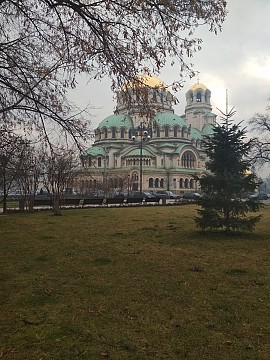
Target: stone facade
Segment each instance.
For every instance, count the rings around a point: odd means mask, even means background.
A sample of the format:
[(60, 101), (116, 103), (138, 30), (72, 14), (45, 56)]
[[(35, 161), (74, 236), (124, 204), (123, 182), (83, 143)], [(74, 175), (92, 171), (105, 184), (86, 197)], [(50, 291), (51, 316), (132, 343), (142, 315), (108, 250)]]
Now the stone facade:
[(195, 192), (199, 190), (193, 175), (200, 175), (205, 172), (205, 155), (202, 145), (202, 140), (204, 136), (211, 134), (213, 126), (216, 120), (216, 115), (212, 113), (211, 98), (211, 92), (205, 85), (197, 83), (186, 93), (186, 101), (185, 114), (180, 116), (174, 113), (175, 98), (167, 89), (164, 83), (157, 78), (146, 75), (140, 77), (141, 84), (136, 86), (128, 85), (117, 94), (117, 104), (115, 113), (101, 121), (95, 132), (95, 143), (82, 155), (82, 161), (84, 168), (80, 181), (81, 192), (89, 193), (101, 190), (111, 194), (115, 190), (129, 192), (133, 190), (153, 191), (160, 190), (170, 190), (178, 194), (186, 192)]

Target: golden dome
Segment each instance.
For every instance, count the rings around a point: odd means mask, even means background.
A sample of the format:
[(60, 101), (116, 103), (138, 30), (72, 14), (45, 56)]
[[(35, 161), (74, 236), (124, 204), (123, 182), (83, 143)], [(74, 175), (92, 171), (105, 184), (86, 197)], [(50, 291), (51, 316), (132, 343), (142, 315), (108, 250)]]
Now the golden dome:
[(132, 81), (132, 80), (126, 83), (127, 84), (123, 87), (145, 86), (147, 86), (153, 88), (166, 88), (166, 86), (164, 82), (157, 77), (155, 76), (151, 76), (147, 74), (141, 74), (136, 77), (137, 81)]
[(198, 89), (207, 90), (207, 88), (204, 84), (198, 83), (194, 84), (191, 88), (192, 91), (194, 91)]

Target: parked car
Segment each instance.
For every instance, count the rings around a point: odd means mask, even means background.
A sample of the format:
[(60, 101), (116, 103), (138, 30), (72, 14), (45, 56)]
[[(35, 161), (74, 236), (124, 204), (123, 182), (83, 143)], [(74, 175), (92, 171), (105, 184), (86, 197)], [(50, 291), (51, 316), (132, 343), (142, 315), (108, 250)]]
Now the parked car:
[(268, 194), (262, 192), (260, 193), (255, 193), (249, 196), (249, 199), (258, 200), (267, 200), (269, 198), (268, 195)]
[(180, 198), (180, 196), (170, 191), (160, 190), (159, 190), (155, 192), (155, 196), (162, 198), (169, 199), (176, 199)]
[(202, 196), (198, 193), (194, 192), (186, 192), (188, 193), (184, 193), (182, 196), (183, 199), (194, 200), (195, 200), (201, 197)]
[(22, 194), (23, 193), (19, 190), (10, 190), (10, 192), (9, 190), (7, 194), (9, 198), (10, 197), (16, 198), (21, 196)]
[(95, 198), (103, 198), (105, 195), (103, 190), (96, 190), (98, 191), (93, 191), (90, 193), (90, 197)]
[(41, 189), (36, 191), (36, 195), (50, 196), (50, 194), (47, 190), (43, 190), (41, 187)]
[(140, 191), (135, 191), (131, 193), (131, 196), (134, 197), (138, 197), (142, 196), (144, 198), (154, 198), (155, 196), (151, 193), (147, 191), (143, 191), (141, 195)]

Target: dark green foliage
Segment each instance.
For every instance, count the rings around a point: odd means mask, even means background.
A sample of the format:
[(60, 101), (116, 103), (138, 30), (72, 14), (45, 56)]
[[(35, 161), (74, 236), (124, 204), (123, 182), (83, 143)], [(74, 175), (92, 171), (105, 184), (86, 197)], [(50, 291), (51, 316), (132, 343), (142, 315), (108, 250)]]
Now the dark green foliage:
[(223, 120), (222, 125), (216, 125), (213, 130), (213, 135), (207, 137), (204, 142), (205, 150), (209, 160), (206, 165), (209, 174), (199, 179), (204, 196), (196, 201), (201, 207), (198, 211), (199, 216), (195, 218), (197, 226), (203, 230), (210, 229), (220, 229), (228, 231), (253, 231), (256, 224), (262, 216), (247, 216), (247, 212), (256, 212), (264, 205), (259, 202), (252, 200), (243, 200), (244, 197), (255, 190), (258, 184), (255, 174), (249, 171), (250, 164), (247, 158), (252, 146), (252, 140), (247, 140), (245, 129), (241, 129), (239, 124), (232, 124), (230, 117), (235, 113), (231, 111)]

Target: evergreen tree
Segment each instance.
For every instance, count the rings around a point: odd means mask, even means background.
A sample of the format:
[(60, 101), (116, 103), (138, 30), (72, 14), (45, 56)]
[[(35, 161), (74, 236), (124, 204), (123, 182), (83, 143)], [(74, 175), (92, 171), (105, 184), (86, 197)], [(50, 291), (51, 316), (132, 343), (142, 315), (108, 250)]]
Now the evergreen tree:
[(229, 114), (224, 115), (221, 125), (216, 125), (213, 130), (213, 134), (208, 136), (204, 142), (205, 150), (208, 157), (206, 168), (209, 172), (207, 175), (199, 179), (203, 196), (197, 202), (201, 207), (198, 211), (198, 215), (195, 219), (197, 226), (203, 230), (210, 229), (220, 229), (228, 232), (233, 231), (253, 231), (256, 223), (260, 220), (261, 216), (247, 216), (247, 212), (256, 212), (264, 205), (257, 201), (249, 199), (243, 201), (242, 197), (247, 194), (254, 191), (258, 185), (257, 177), (249, 170), (251, 165), (247, 158), (252, 146), (253, 141), (247, 139), (245, 129), (241, 129), (239, 124), (233, 124), (231, 118), (235, 113), (232, 109)]

